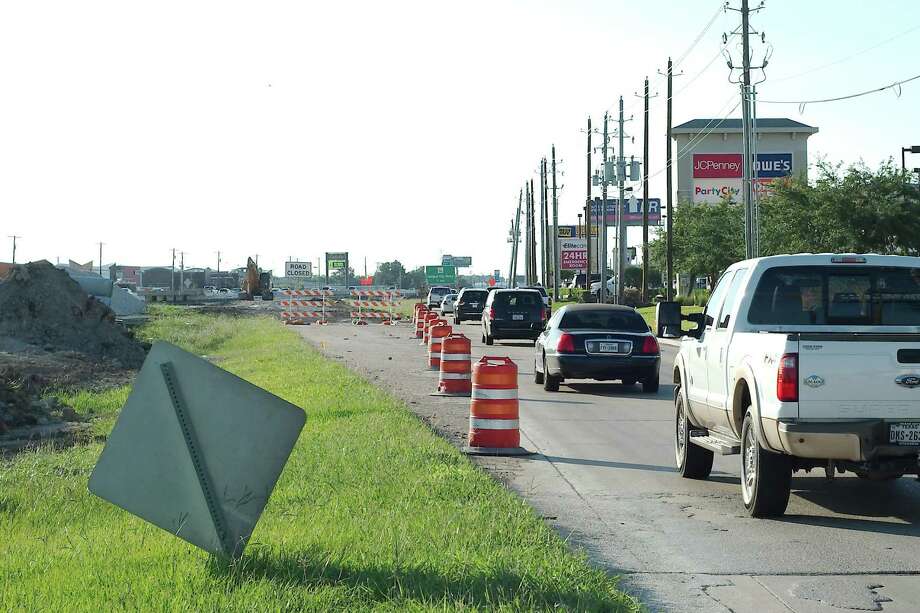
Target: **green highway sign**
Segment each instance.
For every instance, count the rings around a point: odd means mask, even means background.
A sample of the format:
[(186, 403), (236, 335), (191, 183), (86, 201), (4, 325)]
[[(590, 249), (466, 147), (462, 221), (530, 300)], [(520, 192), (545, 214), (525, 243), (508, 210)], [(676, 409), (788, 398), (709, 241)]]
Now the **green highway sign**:
[(456, 284), (457, 280), (457, 270), (456, 266), (442, 266), (435, 265), (431, 266), (425, 266), (425, 272), (426, 280), (429, 285), (441, 284), (448, 285)]
[(326, 260), (327, 270), (333, 270), (346, 269), (348, 261), (348, 252), (326, 252)]

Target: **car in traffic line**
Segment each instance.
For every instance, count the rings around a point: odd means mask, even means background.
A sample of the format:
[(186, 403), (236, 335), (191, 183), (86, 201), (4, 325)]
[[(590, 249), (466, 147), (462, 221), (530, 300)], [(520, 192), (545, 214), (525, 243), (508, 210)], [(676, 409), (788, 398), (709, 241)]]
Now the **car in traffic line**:
[(542, 297), (538, 291), (531, 289), (490, 290), (481, 316), (482, 330), (482, 342), (491, 346), (495, 340), (504, 339), (524, 339), (535, 341), (542, 331), (546, 321), (546, 310)]
[(444, 297), (453, 292), (451, 288), (444, 286), (432, 286), (429, 290), (426, 302), (428, 307), (431, 309), (439, 308)]
[(459, 293), (454, 308), (454, 324), (459, 325), (465, 320), (481, 320), (482, 312), (488, 296), (489, 290), (469, 288), (463, 288)]
[(454, 313), (455, 309), (455, 305), (458, 293), (451, 293), (444, 297), (441, 303), (440, 308), (442, 314), (449, 313)]
[(654, 393), (659, 389), (660, 349), (657, 340), (640, 314), (632, 307), (598, 304), (572, 304), (563, 306), (548, 321), (545, 329), (536, 340), (534, 358), (534, 381), (548, 391), (557, 391), (561, 383), (567, 379), (619, 380), (625, 385), (642, 384), (643, 392)]

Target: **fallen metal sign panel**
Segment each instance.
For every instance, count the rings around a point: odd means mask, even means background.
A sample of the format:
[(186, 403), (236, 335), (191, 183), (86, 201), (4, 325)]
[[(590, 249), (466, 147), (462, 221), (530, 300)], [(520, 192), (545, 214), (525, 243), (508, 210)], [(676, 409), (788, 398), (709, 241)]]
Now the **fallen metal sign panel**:
[(208, 552), (224, 557), (240, 557), (300, 433), (306, 418), (303, 410), (169, 343), (159, 342), (153, 346), (89, 480), (90, 492)]

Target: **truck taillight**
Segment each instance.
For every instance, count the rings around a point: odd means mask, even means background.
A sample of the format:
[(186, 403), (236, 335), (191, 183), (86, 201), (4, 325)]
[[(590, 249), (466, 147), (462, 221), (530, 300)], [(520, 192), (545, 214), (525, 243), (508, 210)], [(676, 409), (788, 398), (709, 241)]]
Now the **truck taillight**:
[(488, 312), (488, 316), (490, 320), (494, 320), (495, 318), (495, 312), (494, 307), (490, 307)]
[(574, 337), (570, 334), (564, 332), (559, 338), (556, 349), (558, 353), (575, 353), (575, 348)]
[(781, 356), (777, 372), (776, 391), (778, 400), (784, 402), (798, 402), (798, 354), (794, 353), (789, 353)]

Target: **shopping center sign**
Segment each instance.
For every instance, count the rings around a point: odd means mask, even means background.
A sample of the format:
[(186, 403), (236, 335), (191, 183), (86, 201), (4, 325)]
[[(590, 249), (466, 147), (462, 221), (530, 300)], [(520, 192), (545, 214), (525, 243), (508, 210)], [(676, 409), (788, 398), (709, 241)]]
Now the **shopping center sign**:
[[(702, 153), (693, 155), (693, 179), (739, 179), (743, 177), (742, 154), (738, 153)], [(776, 178), (790, 175), (792, 171), (792, 153), (757, 153), (755, 167), (755, 177), (760, 178)]]

